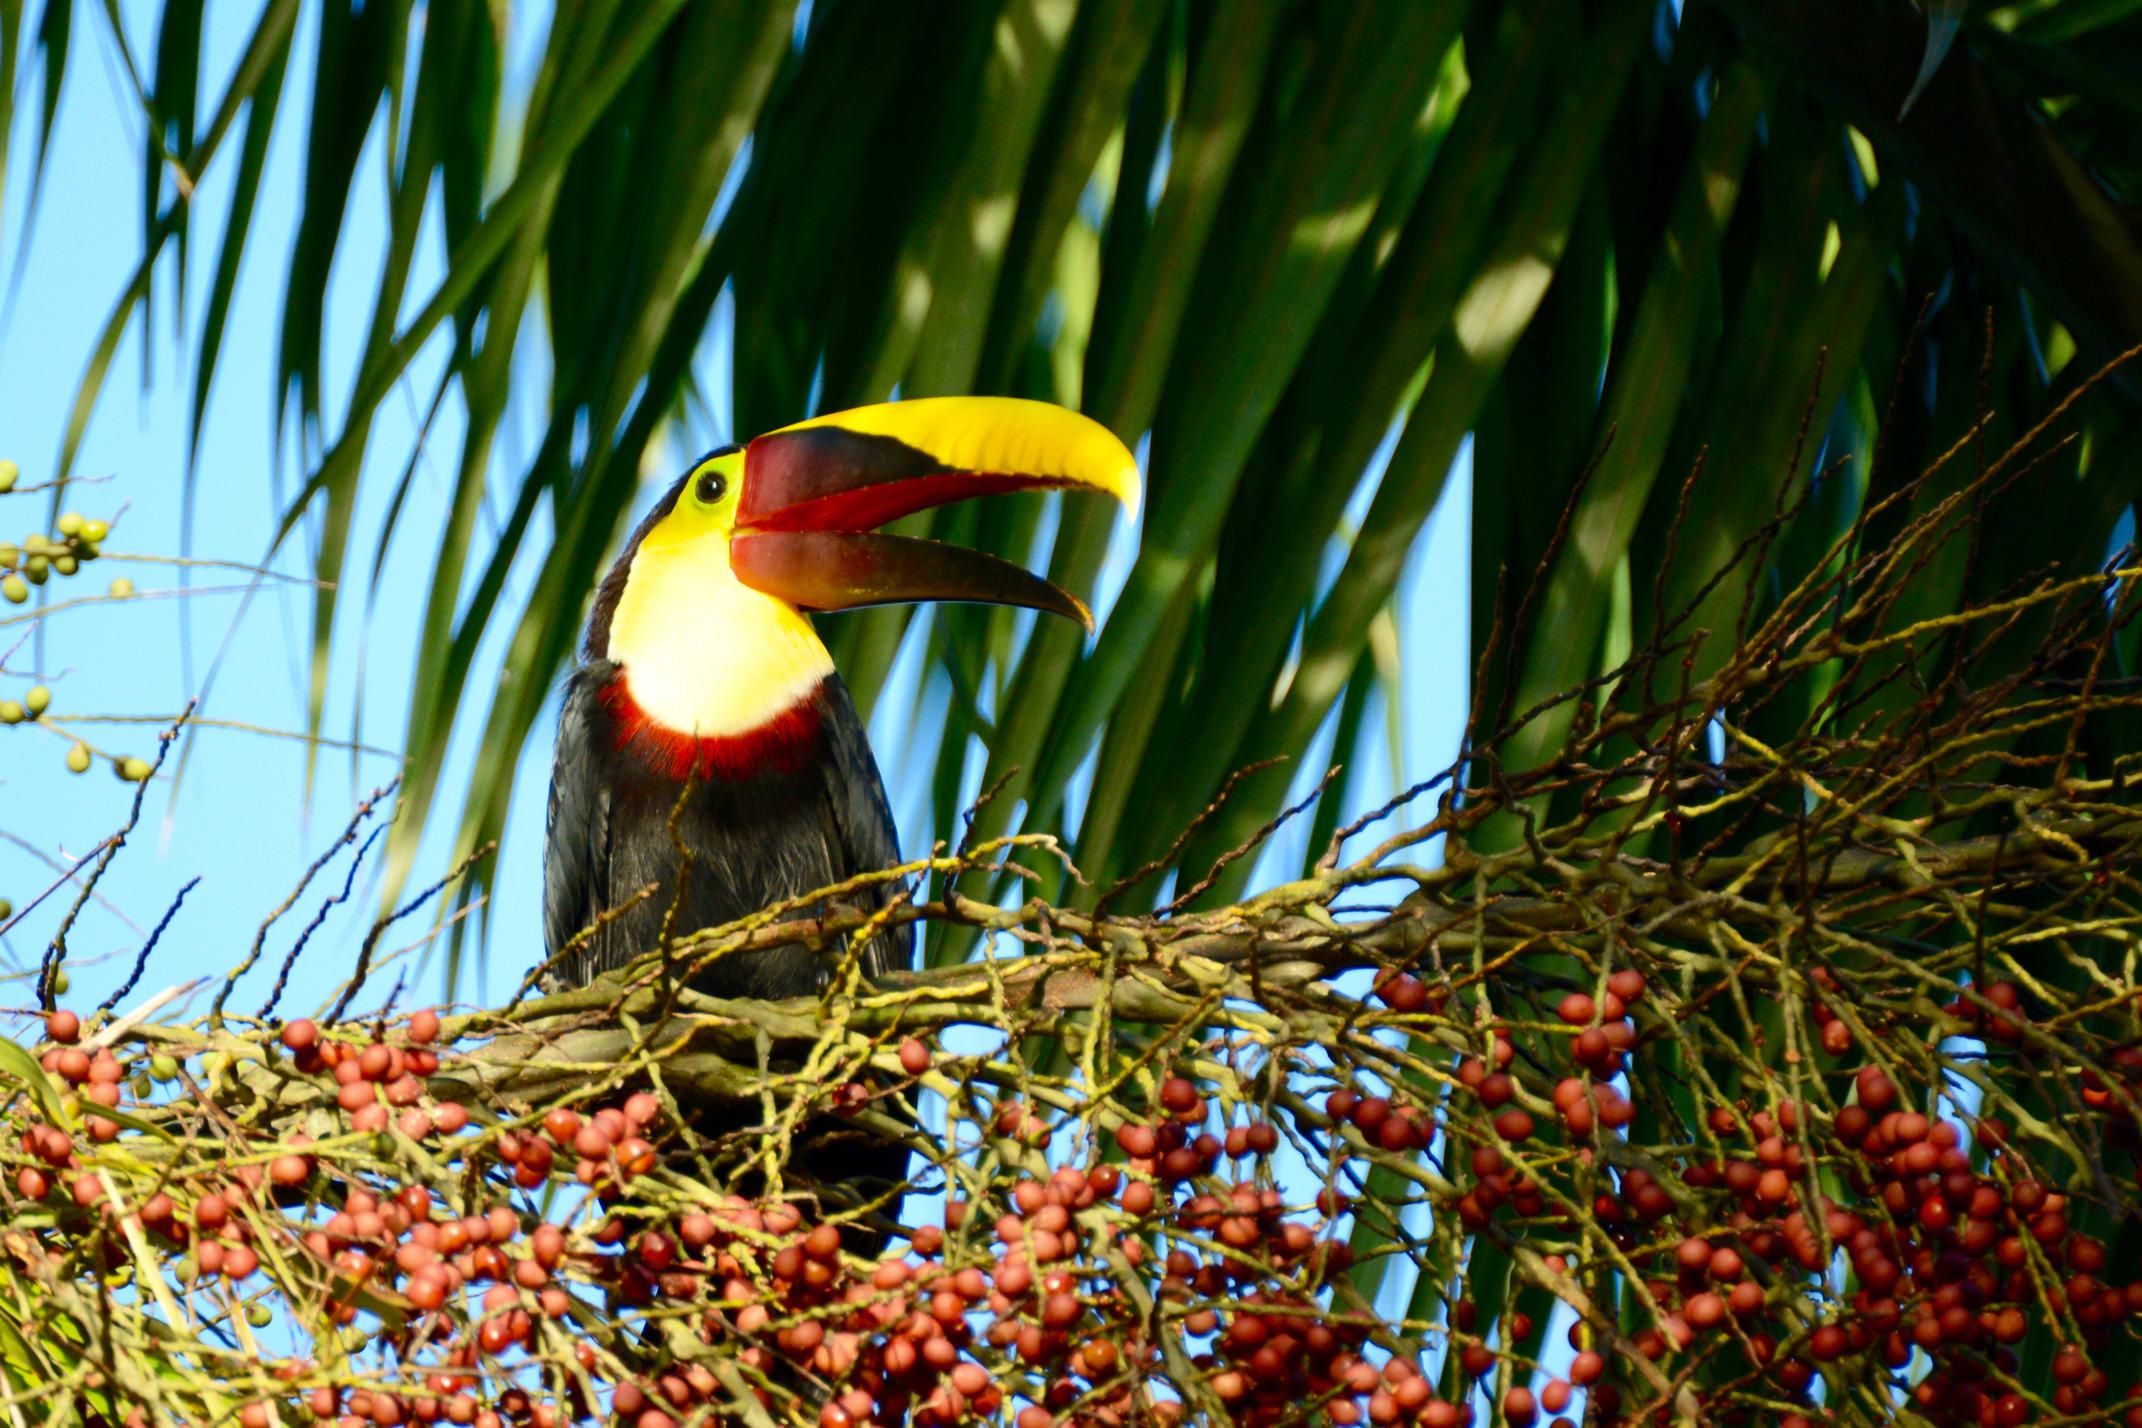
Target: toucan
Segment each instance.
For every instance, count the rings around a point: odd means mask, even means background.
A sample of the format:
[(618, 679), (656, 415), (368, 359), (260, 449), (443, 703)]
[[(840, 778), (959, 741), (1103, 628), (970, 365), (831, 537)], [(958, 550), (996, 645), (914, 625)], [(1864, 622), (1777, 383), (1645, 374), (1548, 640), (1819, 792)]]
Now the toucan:
[[(1038, 489), (1105, 493), (1135, 510), (1141, 486), (1133, 455), (1099, 422), (1047, 402), (977, 397), (904, 400), (813, 418), (706, 455), (670, 487), (632, 534), (595, 594), (581, 661), (565, 681), (547, 814), (544, 910), (553, 981), (576, 986), (688, 934), (898, 863), (896, 829), (862, 723), (811, 618), (812, 613), (907, 601), (966, 601), (1027, 607), (1093, 624), (1079, 599), (1017, 565), (969, 550), (878, 530), (899, 517), (963, 498)], [(796, 943), (720, 957), (694, 972), (688, 984), (716, 997), (783, 998), (819, 991), (831, 965), (826, 953)], [(871, 976), (911, 965), (911, 930), (886, 928), (860, 954)], [(862, 896), (880, 907), (893, 888), (881, 881)]]

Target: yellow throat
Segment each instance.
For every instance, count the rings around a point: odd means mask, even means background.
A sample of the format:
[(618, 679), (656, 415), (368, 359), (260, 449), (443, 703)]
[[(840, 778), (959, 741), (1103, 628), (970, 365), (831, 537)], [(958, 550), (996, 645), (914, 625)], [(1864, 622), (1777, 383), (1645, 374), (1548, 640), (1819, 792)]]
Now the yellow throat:
[(672, 508), (649, 527), (634, 551), (610, 623), (606, 656), (623, 667), (631, 699), (649, 719), (669, 730), (702, 738), (728, 738), (760, 729), (802, 703), (835, 668), (806, 614), (784, 600), (756, 591), (735, 579), (728, 557), (743, 456), (734, 451), (705, 461), (681, 485)]

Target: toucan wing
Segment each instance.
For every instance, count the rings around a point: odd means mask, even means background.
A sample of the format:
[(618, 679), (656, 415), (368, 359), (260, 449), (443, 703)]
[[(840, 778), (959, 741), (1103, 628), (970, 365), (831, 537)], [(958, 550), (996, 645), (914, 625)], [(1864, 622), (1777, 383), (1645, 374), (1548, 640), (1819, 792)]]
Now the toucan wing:
[[(839, 675), (828, 676), (823, 696), (825, 705), (827, 800), (842, 866), (858, 873), (886, 869), (901, 862), (897, 831), (864, 726)], [(865, 970), (873, 977), (913, 967), (913, 926), (902, 925), (882, 931), (865, 951)], [(885, 901), (899, 885), (879, 884), (877, 902)]]
[[(560, 713), (546, 821), (544, 869), (544, 911), (546, 952), (553, 958), (602, 911), (608, 896), (612, 783), (608, 760), (601, 755), (597, 733), (601, 712), (596, 693), (608, 678), (612, 667), (604, 660), (579, 666), (569, 677)], [(573, 975), (590, 954), (583, 951), (571, 966), (554, 967), (553, 974), (570, 983), (586, 979)]]

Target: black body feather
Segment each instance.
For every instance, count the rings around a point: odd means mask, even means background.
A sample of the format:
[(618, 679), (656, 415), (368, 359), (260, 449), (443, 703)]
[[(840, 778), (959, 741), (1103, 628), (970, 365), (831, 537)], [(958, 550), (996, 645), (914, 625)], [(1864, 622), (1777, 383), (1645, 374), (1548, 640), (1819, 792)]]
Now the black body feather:
[[(569, 677), (560, 718), (548, 813), (545, 876), (545, 937), (552, 957), (601, 915), (653, 884), (655, 893), (610, 920), (557, 965), (553, 975), (562, 985), (580, 985), (658, 946), (666, 921), (672, 940), (899, 861), (896, 832), (864, 730), (838, 675), (829, 676), (819, 691), (819, 749), (795, 773), (768, 772), (743, 779), (709, 778), (689, 786), (655, 769), (631, 747), (619, 748), (613, 713), (600, 696), (618, 667), (600, 658), (583, 664)], [(811, 994), (820, 988), (832, 956), (795, 944), (723, 957), (698, 974), (691, 985), (714, 996), (775, 999)], [(910, 928), (881, 931), (864, 950), (865, 970), (874, 976), (911, 965)], [(880, 883), (858, 897), (881, 906), (891, 887)]]

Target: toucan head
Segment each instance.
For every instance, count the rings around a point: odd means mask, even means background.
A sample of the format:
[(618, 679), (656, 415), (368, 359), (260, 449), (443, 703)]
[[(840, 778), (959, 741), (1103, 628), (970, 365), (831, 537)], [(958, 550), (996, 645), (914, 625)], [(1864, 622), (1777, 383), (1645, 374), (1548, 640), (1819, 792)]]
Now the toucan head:
[(803, 613), (912, 601), (962, 601), (1028, 607), (1093, 624), (1079, 598), (1017, 565), (963, 548), (879, 531), (901, 516), (962, 499), (1014, 491), (1055, 489), (1104, 493), (1135, 510), (1141, 489), (1135, 461), (1119, 439), (1091, 418), (1038, 400), (972, 397), (919, 399), (875, 405), (804, 421), (704, 457), (672, 489), (637, 533), (599, 598), (588, 652), (625, 665), (636, 696), (671, 706), (651, 711), (672, 725), (683, 718), (706, 733), (734, 732), (831, 668)]

